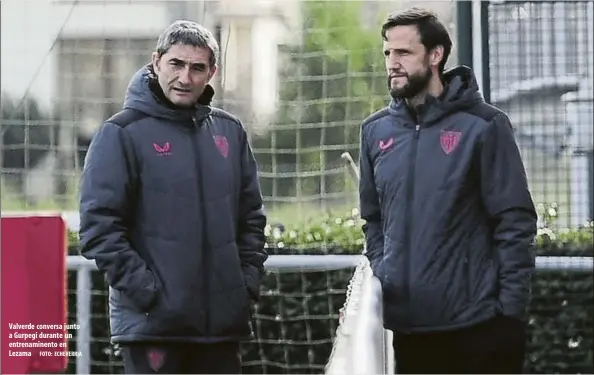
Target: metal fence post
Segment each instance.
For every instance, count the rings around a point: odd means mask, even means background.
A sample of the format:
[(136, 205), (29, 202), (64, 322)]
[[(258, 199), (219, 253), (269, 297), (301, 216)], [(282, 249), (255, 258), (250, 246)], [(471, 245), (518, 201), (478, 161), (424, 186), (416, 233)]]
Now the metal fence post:
[(91, 274), (92, 270), (86, 267), (81, 267), (77, 269), (77, 293), (76, 297), (77, 309), (77, 316), (76, 320), (79, 327), (77, 334), (77, 349), (82, 355), (77, 357), (76, 366), (76, 374), (90, 374), (91, 366), (91, 353), (90, 349), (91, 329), (90, 319), (91, 315), (91, 289), (92, 291)]
[(456, 3), (457, 17), (457, 36), (458, 64), (471, 67), (474, 71), (477, 82), (486, 102), (490, 102), (491, 98), (490, 76), (489, 63), (489, 1), (471, 0), (473, 1), (460, 1)]
[(458, 61), (459, 65), (464, 65), (472, 67), (473, 63), (472, 25), (472, 3), (469, 1), (461, 1), (456, 2), (457, 18), (456, 16), (457, 45)]

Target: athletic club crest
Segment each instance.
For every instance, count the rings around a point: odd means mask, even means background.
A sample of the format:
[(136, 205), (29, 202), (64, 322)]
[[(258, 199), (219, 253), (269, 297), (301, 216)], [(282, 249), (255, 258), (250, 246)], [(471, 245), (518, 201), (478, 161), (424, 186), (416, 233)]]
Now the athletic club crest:
[(451, 131), (442, 131), (440, 138), (440, 143), (443, 150), (446, 154), (449, 154), (455, 150), (459, 143), (461, 136), (461, 132)]
[(225, 136), (215, 135), (213, 137), (216, 145), (219, 151), (224, 158), (227, 158), (229, 150), (228, 140)]
[(165, 353), (163, 350), (157, 349), (149, 349), (147, 354), (148, 358), (149, 365), (154, 372), (159, 371), (159, 369), (163, 366), (165, 359)]

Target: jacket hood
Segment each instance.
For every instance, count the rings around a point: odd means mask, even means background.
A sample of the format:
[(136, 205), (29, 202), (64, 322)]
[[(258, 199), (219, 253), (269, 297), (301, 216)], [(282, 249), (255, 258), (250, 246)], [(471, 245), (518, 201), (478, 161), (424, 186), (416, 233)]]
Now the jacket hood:
[[(416, 108), (415, 111), (421, 118), (423, 123), (430, 123), (438, 120), (453, 112), (458, 111), (484, 101), (479, 89), (474, 73), (468, 66), (460, 66), (444, 72), (443, 78), (445, 83), (443, 93), (437, 98), (429, 96), (424, 104)], [(403, 116), (410, 117), (410, 109), (405, 100), (396, 100), (392, 99), (389, 108), (389, 112), (394, 115), (401, 117)]]
[(214, 95), (214, 90), (212, 86), (207, 84), (196, 105), (186, 108), (176, 107), (167, 100), (162, 92), (150, 63), (137, 71), (131, 79), (127, 88), (123, 108), (125, 109), (129, 108), (137, 110), (147, 114), (152, 117), (160, 118), (178, 122), (185, 122), (190, 121), (194, 118), (197, 120), (202, 119), (210, 113), (211, 109), (210, 104)]

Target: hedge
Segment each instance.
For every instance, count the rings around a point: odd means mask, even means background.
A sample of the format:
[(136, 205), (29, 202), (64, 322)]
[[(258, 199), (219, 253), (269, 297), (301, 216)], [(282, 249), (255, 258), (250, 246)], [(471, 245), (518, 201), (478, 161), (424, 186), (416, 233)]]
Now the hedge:
[[(243, 373), (322, 373), (330, 353), (337, 324), (339, 309), (344, 305), (346, 288), (352, 275), (352, 269), (322, 272), (267, 273), (263, 281), (261, 302), (255, 306), (253, 324), (257, 340), (242, 345)], [(533, 298), (531, 305), (526, 371), (530, 373), (593, 373), (593, 276), (591, 271), (540, 270), (535, 275), (532, 286)], [(359, 254), (363, 245), (363, 237), (358, 213), (354, 210), (346, 215), (318, 218), (299, 228), (267, 228), (267, 248), (270, 254)], [(92, 323), (93, 342), (91, 348), (93, 363), (91, 371), (95, 373), (122, 373), (118, 351), (108, 343), (109, 331), (107, 316), (107, 290), (103, 277), (97, 272), (93, 272)], [(593, 227), (591, 223), (575, 230), (556, 230), (545, 227), (538, 230), (536, 256), (593, 256)], [(76, 321), (75, 295), (69, 293), (69, 324)], [(69, 254), (78, 255), (76, 234), (71, 232)], [(68, 280), (69, 291), (76, 291), (76, 273), (69, 271)], [(69, 364), (68, 373), (74, 373), (74, 362)], [(76, 345), (74, 337), (70, 344), (74, 349)]]

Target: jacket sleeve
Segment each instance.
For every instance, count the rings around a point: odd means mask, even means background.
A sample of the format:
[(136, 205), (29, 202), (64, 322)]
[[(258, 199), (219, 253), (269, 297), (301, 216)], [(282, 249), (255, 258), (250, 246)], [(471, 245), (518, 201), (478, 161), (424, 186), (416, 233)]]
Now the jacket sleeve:
[(484, 205), (491, 220), (498, 266), (499, 292), (499, 300), (502, 315), (522, 320), (526, 320), (530, 296), (530, 286), (531, 276), (535, 267), (534, 248), (537, 225), (537, 216), (532, 198), (528, 186), (526, 174), (519, 150), (516, 144), (510, 122), (506, 115), (500, 114), (491, 122), (483, 135), (481, 151), (482, 196)]
[(264, 248), (265, 242), (265, 228), (267, 221), (263, 208), (263, 202), (258, 179), (257, 165), (244, 130), (242, 135), (241, 174), (241, 189), (239, 207), (239, 216), (237, 242), (245, 283), (251, 297), (254, 301), (258, 301), (260, 297), (260, 288), (262, 277), (264, 273), (264, 263), (269, 256)]
[(87, 152), (80, 185), (80, 229), (79, 234), (81, 246), (80, 251), (82, 256), (95, 262), (99, 270), (105, 274), (109, 285), (113, 288), (120, 291), (142, 311), (148, 310), (156, 297), (156, 288), (154, 275), (148, 270), (144, 261), (131, 245), (128, 239), (128, 227), (132, 214), (137, 176), (131, 144), (124, 130), (119, 126), (106, 122), (94, 137)]
[(384, 237), (383, 233), (382, 218), (378, 194), (376, 188), (372, 162), (371, 162), (365, 134), (366, 129), (362, 126), (360, 140), (360, 146), (359, 165), (360, 171), (359, 194), (361, 218), (366, 222), (363, 226), (363, 231), (365, 236), (366, 250), (365, 254), (369, 260), (372, 269), (375, 275), (379, 277), (379, 271), (378, 267), (383, 257)]

